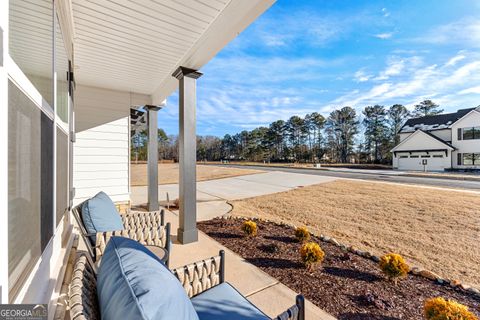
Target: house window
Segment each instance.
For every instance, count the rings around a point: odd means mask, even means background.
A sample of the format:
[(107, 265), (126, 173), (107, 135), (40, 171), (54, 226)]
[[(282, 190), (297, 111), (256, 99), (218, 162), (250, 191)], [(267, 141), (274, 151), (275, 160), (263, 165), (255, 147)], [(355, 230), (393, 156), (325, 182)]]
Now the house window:
[(443, 155), (433, 155), (434, 158), (443, 158)]
[(469, 127), (467, 128), (463, 128), (463, 136), (462, 134), (463, 140), (467, 140), (480, 139), (480, 127)]
[(49, 0), (28, 1), (22, 0), (10, 0), (9, 5), (9, 54), (15, 62), (52, 108), (53, 106), (53, 57), (52, 53), (53, 39), (53, 1)]
[(8, 170), (9, 174), (8, 193), (8, 257), (9, 285), (11, 300), (17, 294), (32, 268), (40, 257), (41, 253), (53, 234), (53, 168), (52, 164), (53, 148), (52, 144), (53, 120), (47, 117), (13, 82), (9, 81), (8, 94), (9, 105), (8, 110), (9, 126), (8, 130), (9, 152)]
[(408, 156), (401, 156), (398, 158), (408, 158)]
[(421, 158), (429, 158), (432, 156), (428, 155), (422, 155)]
[(411, 155), (410, 158), (419, 158), (419, 156), (417, 155)]
[(480, 165), (480, 153), (463, 153), (463, 165)]

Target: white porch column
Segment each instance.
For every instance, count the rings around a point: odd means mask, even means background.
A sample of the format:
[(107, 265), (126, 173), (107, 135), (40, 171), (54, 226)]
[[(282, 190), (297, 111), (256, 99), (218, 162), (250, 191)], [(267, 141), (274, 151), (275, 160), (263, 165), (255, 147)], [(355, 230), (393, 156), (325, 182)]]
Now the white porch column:
[(158, 106), (144, 106), (147, 110), (148, 139), (147, 156), (147, 163), (148, 185), (148, 202), (147, 206), (149, 211), (154, 211), (159, 210), (158, 191), (158, 112), (161, 108)]
[(198, 231), (196, 227), (196, 220), (197, 216), (196, 211), (196, 80), (203, 74), (195, 70), (183, 67), (179, 67), (172, 75), (179, 80), (179, 179), (179, 226), (177, 234), (178, 241), (183, 244), (194, 242), (198, 240)]

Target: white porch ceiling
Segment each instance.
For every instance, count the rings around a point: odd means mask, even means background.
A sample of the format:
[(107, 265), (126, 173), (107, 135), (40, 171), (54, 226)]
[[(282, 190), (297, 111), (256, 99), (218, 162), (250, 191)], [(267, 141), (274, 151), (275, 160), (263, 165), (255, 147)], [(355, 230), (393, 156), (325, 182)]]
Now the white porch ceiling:
[(179, 65), (199, 69), (209, 61), (214, 55), (273, 4), (275, 0), (73, 0), (73, 12), (75, 32), (75, 55), (76, 79), (79, 84), (151, 95), (153, 104), (158, 104), (177, 88), (177, 80), (170, 76)]

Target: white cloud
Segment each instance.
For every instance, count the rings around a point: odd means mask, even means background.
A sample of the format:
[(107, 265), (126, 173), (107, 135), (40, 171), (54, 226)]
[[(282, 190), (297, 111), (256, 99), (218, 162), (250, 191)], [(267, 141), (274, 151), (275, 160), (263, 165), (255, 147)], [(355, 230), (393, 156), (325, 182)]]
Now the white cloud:
[(383, 40), (390, 39), (393, 35), (393, 33), (389, 32), (391, 33), (381, 33), (373, 35), (375, 36), (375, 37)]
[(459, 94), (463, 95), (466, 94), (480, 94), (480, 85), (478, 86), (477, 86), (469, 88), (459, 91)]
[(420, 65), (421, 65), (422, 61), (421, 57), (417, 56), (405, 57), (401, 57), (394, 55), (396, 56), (391, 56), (387, 58), (387, 64), (384, 70), (383, 70), (373, 79), (377, 81), (386, 80), (392, 77), (397, 76), (401, 76), (402, 74), (411, 73), (415, 72)]
[[(374, 104), (385, 104), (402, 103), (408, 106), (413, 105), (426, 98), (431, 98), (442, 105), (458, 107), (478, 105), (478, 94), (480, 94), (480, 56), (466, 53), (464, 58), (460, 59), (456, 56), (451, 57), (447, 62), (441, 65), (435, 64), (425, 64), (420, 57), (410, 57), (395, 61), (390, 59), (385, 70), (380, 73), (389, 81), (374, 85), (367, 91), (354, 90), (333, 100), (324, 110), (331, 110), (339, 106), (350, 105), (360, 109), (367, 105)], [(393, 78), (387, 77), (387, 75), (398, 75)], [(457, 62), (448, 64), (453, 59)]]
[(354, 76), (354, 80), (357, 82), (365, 82), (369, 80), (372, 76), (368, 74), (367, 75), (363, 69), (361, 69), (356, 72), (355, 72)]
[(466, 56), (462, 54), (460, 54), (451, 58), (445, 65), (448, 66), (453, 66), (457, 64), (460, 61), (466, 58)]
[(390, 16), (390, 12), (386, 9), (388, 8), (382, 8), (382, 10), (381, 10), (384, 17), (388, 17)]
[(464, 18), (461, 20), (447, 24), (443, 24), (432, 29), (422, 36), (414, 39), (415, 41), (424, 43), (437, 44), (461, 44), (476, 47), (480, 47), (480, 19), (471, 17), (473, 18)]

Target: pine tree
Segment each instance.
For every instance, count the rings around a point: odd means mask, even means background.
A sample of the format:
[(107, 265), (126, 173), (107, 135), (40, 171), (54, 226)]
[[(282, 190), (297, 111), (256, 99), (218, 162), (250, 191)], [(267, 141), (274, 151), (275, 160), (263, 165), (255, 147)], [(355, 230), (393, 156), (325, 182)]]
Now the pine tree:
[(443, 109), (439, 109), (439, 105), (435, 104), (432, 100), (425, 100), (419, 103), (420, 104), (415, 105), (414, 109), (413, 114), (415, 117), (419, 117), (435, 115), (442, 113), (444, 111)]
[(329, 142), (333, 148), (337, 149), (337, 155), (342, 163), (346, 163), (348, 156), (353, 150), (355, 136), (358, 132), (358, 122), (356, 118), (356, 113), (354, 109), (348, 106), (331, 112), (326, 123), (326, 127), (329, 138)]
[(382, 143), (386, 140), (386, 138), (388, 131), (387, 122), (386, 115), (387, 117), (387, 112), (384, 106), (378, 105), (373, 106), (369, 106), (364, 109), (363, 113), (365, 117), (363, 123), (365, 127), (365, 136), (366, 148), (368, 152), (372, 155), (373, 152), (373, 158), (376, 163), (383, 159), (383, 157), (380, 153)]
[(388, 115), (390, 127), (390, 138), (392, 147), (398, 144), (400, 139), (399, 135), (399, 131), (409, 116), (409, 112), (406, 107), (400, 104), (395, 104), (390, 107), (388, 111)]

